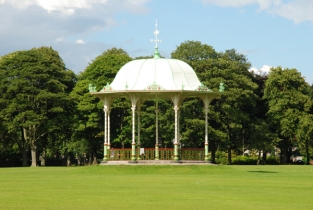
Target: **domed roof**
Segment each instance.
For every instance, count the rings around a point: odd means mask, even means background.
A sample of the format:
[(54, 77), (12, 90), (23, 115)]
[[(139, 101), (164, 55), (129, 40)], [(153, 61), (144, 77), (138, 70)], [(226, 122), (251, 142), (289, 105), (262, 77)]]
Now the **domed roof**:
[(196, 90), (202, 86), (196, 74), (190, 65), (180, 60), (172, 59), (167, 59), (155, 57), (156, 58), (134, 60), (129, 62), (122, 67), (117, 74), (110, 86), (113, 91), (117, 91), (126, 90), (131, 91), (154, 90), (164, 90), (168, 91), (187, 90)]

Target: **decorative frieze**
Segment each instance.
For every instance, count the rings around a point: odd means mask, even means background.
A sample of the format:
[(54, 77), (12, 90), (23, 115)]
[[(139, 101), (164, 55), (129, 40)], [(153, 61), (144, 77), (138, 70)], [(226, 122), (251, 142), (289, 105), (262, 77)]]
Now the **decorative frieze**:
[(153, 84), (148, 86), (148, 87), (143, 90), (166, 90), (164, 88), (159, 85), (156, 84), (156, 82), (153, 82)]
[(195, 91), (201, 91), (212, 92), (212, 90), (210, 89), (202, 83), (201, 84), (201, 85), (196, 88)]

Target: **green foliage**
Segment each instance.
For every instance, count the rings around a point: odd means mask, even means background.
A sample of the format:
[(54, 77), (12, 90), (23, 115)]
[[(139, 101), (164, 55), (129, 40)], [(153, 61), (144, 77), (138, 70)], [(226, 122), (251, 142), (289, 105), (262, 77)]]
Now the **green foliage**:
[[(94, 85), (97, 87), (97, 91), (101, 90), (101, 88), (107, 84), (112, 82), (120, 68), (132, 59), (129, 56), (123, 49), (111, 48), (95, 58), (86, 68), (79, 76), (79, 80), (88, 80)], [(88, 87), (85, 88), (88, 89)]]
[(216, 164), (225, 165), (228, 163), (227, 156), (227, 154), (225, 152), (221, 151), (217, 151), (216, 154)]
[[(56, 51), (51, 48), (42, 47), (24, 51), (13, 52), (0, 58), (0, 152), (15, 159), (18, 149), (26, 161), (26, 149), (37, 150), (43, 155), (48, 151), (49, 155), (85, 156), (102, 158), (103, 148), (103, 103), (88, 92), (88, 84), (95, 86), (98, 92), (104, 86), (112, 82), (116, 74), (123, 65), (132, 60), (123, 49), (112, 48), (104, 52), (93, 60), (82, 73), (77, 76), (70, 70), (66, 68), (64, 63)], [(193, 68), (202, 82), (214, 91), (218, 91), (220, 82), (224, 83), (225, 91), (219, 98), (212, 100), (208, 112), (208, 121), (209, 147), (213, 161), (216, 150), (216, 163), (223, 164), (230, 163), (230, 157), (241, 154), (247, 149), (254, 149), (265, 152), (271, 151), (276, 146), (280, 147), (282, 159), (288, 160), (293, 146), (298, 147), (309, 162), (313, 140), (313, 108), (312, 94), (313, 86), (309, 86), (299, 72), (295, 69), (273, 68), (269, 76), (263, 75), (254, 75), (248, 71), (250, 64), (247, 58), (233, 49), (217, 53), (213, 47), (197, 41), (187, 41), (180, 44), (171, 54), (172, 58), (183, 60)], [(180, 139), (183, 147), (204, 147), (204, 109), (202, 99), (194, 98), (187, 98), (180, 107)], [(121, 98), (114, 100), (111, 106), (111, 147), (131, 147), (132, 122), (130, 100)], [(174, 114), (172, 101), (158, 98), (159, 120), (159, 140), (162, 147), (173, 147), (172, 140), (174, 136)], [(155, 100), (147, 100), (142, 104), (141, 113), (141, 147), (154, 147), (156, 142), (155, 123)], [(253, 160), (236, 157), (232, 163), (248, 162)], [(148, 56), (142, 56), (134, 59), (145, 59), (154, 57)], [(267, 163), (277, 161), (268, 158)], [(228, 160), (227, 154), (221, 151), (228, 151)]]
[[(101, 90), (107, 83), (111, 83), (119, 69), (125, 64), (131, 60), (128, 54), (122, 49), (113, 48), (104, 52), (93, 60), (79, 76), (75, 87), (71, 93), (71, 98), (76, 102), (75, 111), (76, 109), (75, 118), (75, 122), (73, 126), (74, 131), (71, 139), (66, 142), (66, 149), (63, 149), (63, 152), (74, 154), (90, 153), (90, 156), (97, 155), (100, 159), (103, 149), (103, 134), (104, 124), (103, 103), (97, 98), (91, 95), (88, 90), (88, 85), (92, 84), (96, 87), (97, 91)], [(128, 139), (130, 135), (125, 135), (128, 124), (125, 121), (125, 116), (129, 116), (129, 111), (127, 110), (130, 106), (128, 100), (120, 99), (116, 99), (111, 106), (111, 142), (113, 143), (112, 147), (118, 146), (114, 144), (124, 140), (123, 136), (124, 134)], [(81, 145), (77, 147), (74, 145)]]
[(258, 161), (258, 159), (253, 157), (242, 156), (238, 156), (234, 158), (233, 157), (232, 164), (235, 165), (257, 165)]
[(311, 130), (312, 122), (312, 118), (309, 113), (312, 108), (312, 90), (301, 75), (296, 69), (291, 69), (278, 67), (276, 68), (272, 68), (265, 85), (264, 94), (263, 98), (265, 99), (268, 105), (268, 110), (267, 115), (271, 122), (271, 126), (274, 127), (277, 133), (282, 140), (280, 145), (282, 152), (282, 162), (285, 163), (290, 160), (290, 152), (288, 155), (287, 150), (293, 146), (303, 145), (308, 139), (312, 139), (312, 134)]
[(279, 159), (275, 156), (269, 156), (268, 158), (267, 156), (266, 163), (268, 165), (278, 165), (279, 163)]
[[(72, 106), (68, 95), (75, 82), (75, 78), (74, 73), (66, 68), (64, 63), (57, 52), (50, 48), (44, 47), (23, 51), (18, 51), (1, 57), (0, 62), (0, 92), (2, 93), (0, 97), (1, 114), (2, 120), (8, 129), (8, 133), (15, 137), (13, 138), (22, 150), (25, 150), (25, 139), (31, 147), (33, 164), (34, 167), (36, 164), (36, 150), (42, 138), (50, 133), (57, 131), (59, 127), (65, 128), (62, 114), (66, 113), (66, 110)], [(19, 134), (20, 138), (15, 136), (21, 132), (21, 127), (23, 130), (23, 134)]]
[[(209, 111), (209, 120), (210, 124), (209, 131), (209, 136), (219, 145), (220, 149), (238, 149), (242, 147), (242, 140), (249, 137), (242, 135), (246, 135), (250, 129), (251, 121), (256, 112), (255, 108), (260, 98), (256, 93), (258, 86), (253, 80), (253, 75), (248, 71), (250, 64), (245, 56), (232, 49), (219, 53), (210, 46), (197, 41), (187, 41), (178, 46), (172, 54), (172, 58), (183, 60), (193, 67), (199, 78), (204, 84), (215, 91), (217, 91), (222, 80), (225, 86), (225, 91), (219, 99), (213, 101)], [(203, 131), (204, 123), (203, 106), (200, 100), (196, 99), (190, 99), (182, 104), (182, 128), (185, 132), (184, 134), (185, 138), (193, 141), (192, 146), (203, 146)], [(202, 139), (201, 141), (195, 144), (193, 138)]]

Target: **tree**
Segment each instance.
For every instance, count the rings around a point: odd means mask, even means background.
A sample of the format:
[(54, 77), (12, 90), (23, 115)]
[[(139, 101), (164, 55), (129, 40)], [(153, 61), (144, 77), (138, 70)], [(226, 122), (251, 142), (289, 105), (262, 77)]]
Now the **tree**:
[[(71, 98), (75, 101), (76, 105), (75, 123), (74, 125), (73, 142), (80, 141), (84, 141), (85, 148), (85, 152), (89, 153), (90, 158), (96, 155), (97, 151), (103, 150), (103, 103), (97, 98), (91, 95), (88, 90), (88, 85), (92, 84), (97, 87), (97, 91), (99, 91), (107, 84), (111, 83), (115, 77), (115, 76), (121, 67), (131, 60), (128, 54), (122, 49), (113, 48), (104, 52), (93, 60), (78, 77), (78, 81), (74, 89), (71, 94)], [(124, 119), (128, 114), (127, 109), (131, 106), (126, 106), (128, 101), (124, 99), (116, 99), (112, 105), (111, 110), (111, 139), (116, 143), (123, 141), (120, 131), (125, 124)]]
[(296, 134), (296, 138), (298, 141), (298, 145), (302, 151), (302, 148), (305, 152), (306, 158), (306, 164), (309, 165), (310, 163), (309, 147), (312, 146), (313, 134), (313, 115), (309, 113), (304, 113), (304, 115), (300, 117), (299, 126), (299, 127)]
[[(248, 130), (250, 115), (252, 116), (258, 97), (255, 93), (257, 86), (253, 81), (253, 75), (248, 71), (250, 64), (245, 56), (238, 53), (233, 49), (218, 53), (210, 46), (196, 41), (185, 41), (172, 53), (172, 57), (186, 62), (193, 67), (199, 78), (205, 85), (214, 90), (217, 90), (221, 81), (225, 84), (225, 92), (218, 100), (214, 100), (210, 108), (209, 117), (210, 126), (209, 130), (213, 140), (210, 143), (214, 145), (212, 151), (212, 158), (216, 157), (214, 153), (217, 145), (222, 149), (227, 149), (229, 164), (231, 161), (231, 149), (237, 150), (241, 148), (244, 136), (243, 134)], [(197, 119), (196, 115), (200, 117), (199, 112), (193, 114), (193, 119)], [(195, 111), (194, 106), (186, 109)], [(202, 103), (198, 103), (198, 107), (203, 107)], [(184, 128), (187, 132), (190, 125)], [(202, 126), (199, 120), (198, 126)]]
[(18, 51), (7, 55), (1, 58), (0, 63), (0, 79), (1, 83), (0, 90), (2, 93), (0, 102), (2, 107), (1, 114), (9, 133), (18, 137), (14, 138), (16, 142), (24, 152), (27, 143), (31, 148), (32, 166), (37, 166), (37, 147), (44, 136), (53, 131), (52, 124), (57, 123), (58, 125), (62, 124), (62, 119), (59, 115), (64, 112), (65, 104), (69, 104), (69, 98), (68, 93), (73, 85), (73, 73), (69, 70), (67, 70), (64, 63), (57, 52), (50, 47), (42, 47), (24, 51)]
[[(289, 163), (291, 154), (292, 147), (298, 145), (298, 142), (296, 137), (297, 131), (299, 136), (303, 137), (303, 128), (307, 128), (307, 126), (310, 121), (307, 115), (310, 111), (312, 107), (311, 93), (311, 89), (299, 72), (295, 69), (283, 69), (281, 66), (276, 68), (272, 68), (267, 80), (265, 84), (264, 97), (263, 97), (266, 101), (268, 106), (268, 110), (267, 114), (272, 124), (271, 124), (280, 138), (279, 146), (281, 151), (281, 164)], [(307, 136), (303, 140), (308, 139)]]

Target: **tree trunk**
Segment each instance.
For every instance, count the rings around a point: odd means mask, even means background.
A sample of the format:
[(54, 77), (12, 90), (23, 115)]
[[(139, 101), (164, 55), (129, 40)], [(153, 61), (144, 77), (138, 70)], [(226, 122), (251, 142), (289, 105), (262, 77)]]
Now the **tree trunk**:
[(212, 150), (211, 153), (211, 161), (214, 165), (216, 163), (215, 160), (215, 155), (216, 157), (215, 153), (216, 155), (216, 150)]
[(262, 165), (265, 165), (266, 164), (267, 152), (263, 150), (262, 163)]
[(22, 165), (23, 167), (28, 166), (28, 161), (26, 148), (24, 147), (23, 147), (21, 152), (22, 154)]
[(93, 164), (96, 165), (98, 164), (97, 159), (95, 153), (94, 156)]
[(24, 135), (24, 130), (22, 126), (21, 129), (21, 135), (22, 133), (21, 138), (22, 140), (20, 144), (18, 142), (18, 145), (20, 149), (22, 156), (22, 166), (28, 166), (28, 161), (26, 147), (27, 147), (27, 143)]
[(286, 163), (290, 164), (291, 162), (292, 148), (291, 146), (287, 145), (286, 148), (287, 153), (286, 156)]
[(89, 155), (88, 164), (91, 165), (93, 160), (92, 151), (89, 151)]
[(258, 153), (258, 158), (257, 165), (259, 165), (261, 160), (261, 150), (259, 150)]
[(31, 158), (32, 162), (31, 167), (36, 167), (37, 166), (36, 153), (36, 145), (35, 147), (34, 142), (31, 142)]
[(79, 155), (77, 155), (77, 166), (80, 166), (81, 164), (81, 156)]
[(283, 140), (281, 147), (280, 159), (280, 163), (282, 164), (286, 164), (287, 162), (287, 145), (286, 140)]
[(228, 148), (228, 165), (231, 165), (231, 148)]
[(71, 159), (69, 154), (67, 157), (67, 166), (71, 166)]
[(46, 156), (46, 148), (43, 148), (42, 154), (41, 154), (40, 158), (41, 164), (39, 165), (44, 166), (45, 166)]
[(308, 140), (306, 140), (306, 164), (309, 165), (310, 165), (310, 160), (309, 151), (308, 144)]

